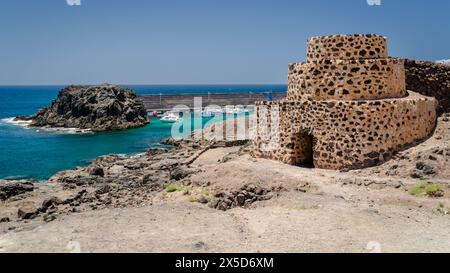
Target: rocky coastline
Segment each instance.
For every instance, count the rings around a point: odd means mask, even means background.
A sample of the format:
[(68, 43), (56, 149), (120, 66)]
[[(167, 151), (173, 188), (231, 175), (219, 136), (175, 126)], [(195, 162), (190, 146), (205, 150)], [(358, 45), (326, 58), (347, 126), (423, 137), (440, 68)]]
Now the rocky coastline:
[(149, 123), (149, 119), (143, 103), (135, 94), (132, 90), (109, 84), (103, 84), (92, 86), (69, 86), (60, 91), (57, 98), (52, 102), (51, 106), (42, 109), (32, 116), (20, 116), (15, 119), (19, 121), (30, 121), (29, 126), (34, 127), (69, 128), (74, 128), (96, 132), (121, 130), (140, 127)]
[[(418, 220), (417, 211), (445, 223), (450, 220), (447, 215), (450, 208), (450, 173), (447, 167), (450, 161), (450, 152), (447, 145), (450, 128), (450, 115), (444, 114), (439, 118), (438, 127), (433, 137), (415, 147), (401, 152), (393, 159), (379, 166), (362, 170), (341, 172), (293, 167), (266, 160), (253, 158), (250, 141), (190, 139), (181, 140), (169, 139), (163, 142), (165, 149), (151, 149), (141, 155), (125, 156), (110, 155), (99, 157), (88, 166), (58, 173), (42, 184), (31, 181), (0, 181), (0, 250), (6, 237), (15, 242), (26, 240), (26, 245), (20, 246), (35, 249), (43, 246), (35, 243), (45, 240), (45, 234), (35, 235), (34, 230), (52, 228), (59, 228), (47, 234), (65, 233), (75, 225), (79, 230), (86, 226), (86, 232), (72, 231), (67, 236), (85, 236), (92, 233), (100, 240), (109, 234), (103, 230), (95, 231), (87, 226), (107, 223), (112, 227), (116, 226), (116, 222), (131, 216), (129, 224), (114, 231), (120, 233), (152, 226), (153, 220), (164, 229), (182, 228), (186, 236), (193, 236), (194, 252), (214, 243), (204, 237), (201, 242), (192, 233), (204, 225), (210, 230), (214, 224), (227, 225), (221, 220), (208, 221), (220, 217), (237, 218), (244, 227), (233, 227), (239, 235), (261, 224), (245, 222), (252, 213), (260, 213), (269, 217), (256, 216), (259, 222), (270, 221), (263, 225), (277, 226), (282, 223), (271, 244), (282, 247), (275, 242), (291, 229), (301, 229), (317, 218), (315, 212), (329, 211), (330, 206), (336, 209), (344, 207), (346, 217), (352, 217), (353, 221), (362, 217), (369, 219), (375, 215), (393, 215), (397, 213)], [(425, 194), (415, 197), (411, 195), (412, 190), (424, 181), (437, 189), (431, 198)], [(65, 235), (57, 235), (57, 239), (51, 239), (43, 249), (48, 250), (47, 246), (67, 244)], [(169, 240), (170, 248), (176, 251), (187, 250), (175, 241)], [(318, 218), (324, 221), (321, 225), (327, 226), (334, 216), (327, 214)], [(307, 219), (299, 214), (300, 220), (292, 217), (294, 212), (306, 213), (312, 217)], [(224, 243), (229, 241), (228, 234), (236, 234), (227, 229), (229, 233), (219, 236)], [(420, 226), (415, 222), (406, 221), (409, 227), (417, 224), (417, 233), (421, 232)], [(123, 249), (138, 250), (129, 241)], [(322, 236), (330, 236), (329, 230), (322, 231), (317, 227)], [(389, 225), (390, 218), (380, 218), (380, 222)], [(298, 220), (305, 224), (288, 224), (287, 219), (294, 222)], [(391, 233), (391, 229), (382, 229), (383, 235)], [(185, 221), (173, 223), (174, 219), (192, 219)], [(153, 239), (150, 228), (144, 233)], [(108, 238), (113, 245), (118, 239)], [(220, 246), (215, 245), (212, 250), (221, 250)], [(348, 233), (354, 227), (349, 224)], [(364, 208), (362, 216), (359, 208)]]
[[(202, 168), (192, 165), (200, 156), (211, 149), (217, 149), (223, 147), (238, 147), (237, 152), (223, 157), (220, 162), (225, 162), (243, 154), (249, 154), (250, 141), (213, 141), (189, 139), (185, 140), (177, 140), (170, 138), (161, 143), (166, 145), (168, 149), (150, 149), (144, 154), (126, 157), (114, 155), (101, 156), (88, 166), (72, 170), (63, 171), (56, 174), (43, 184), (32, 181), (0, 181), (0, 200), (12, 202), (27, 200), (31, 196), (36, 195), (41, 201), (32, 205), (19, 206), (17, 211), (16, 220), (28, 220), (40, 217), (46, 222), (54, 221), (61, 214), (65, 215), (84, 211), (111, 208), (118, 208), (151, 205), (155, 196), (162, 193), (171, 192), (170, 188), (176, 191), (192, 194), (192, 201), (207, 205), (212, 208), (224, 211), (236, 207), (248, 207), (254, 202), (270, 199), (274, 192), (278, 191), (277, 187), (265, 188), (253, 183), (242, 185), (229, 191), (223, 189), (211, 190), (207, 193), (203, 192), (191, 193), (192, 189), (209, 187), (209, 184), (195, 183), (189, 180), (190, 176), (204, 172)], [(33, 192), (42, 187), (58, 187), (56, 195), (48, 196)], [(16, 218), (10, 215), (2, 218), (9, 220)], [(57, 197), (62, 193), (66, 198)]]

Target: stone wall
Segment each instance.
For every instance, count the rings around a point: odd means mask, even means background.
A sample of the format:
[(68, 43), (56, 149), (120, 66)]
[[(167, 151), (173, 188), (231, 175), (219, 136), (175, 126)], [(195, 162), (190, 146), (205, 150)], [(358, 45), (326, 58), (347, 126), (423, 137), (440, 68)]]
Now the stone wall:
[(430, 135), (435, 126), (437, 101), (433, 98), (424, 96), (406, 89), (404, 60), (387, 57), (387, 43), (384, 37), (377, 35), (338, 35), (312, 38), (308, 40), (308, 61), (289, 65), (289, 84), (287, 100), (275, 102), (257, 102), (254, 147), (254, 156), (280, 161), (287, 164), (298, 165), (312, 163), (315, 167), (330, 169), (352, 169), (372, 166), (389, 159), (396, 151), (423, 139)]
[[(259, 126), (255, 141), (257, 149), (254, 155), (293, 165), (300, 165), (304, 163), (312, 163), (317, 167), (328, 169), (352, 169), (372, 166), (389, 159), (394, 152), (409, 144), (414, 143), (426, 137), (435, 126), (436, 114), (436, 100), (410, 91), (407, 97), (399, 99), (389, 99), (358, 101), (321, 101), (311, 100), (258, 103), (256, 115)], [(308, 136), (313, 137), (314, 144), (308, 142)], [(314, 146), (312, 158), (310, 154), (311, 146)]]
[(289, 66), (288, 79), (288, 100), (297, 100), (310, 96), (316, 100), (330, 99), (351, 100), (404, 97), (406, 93), (404, 61), (399, 59), (389, 59), (384, 59), (337, 60), (329, 60), (321, 62), (309, 62), (293, 64)]
[(439, 114), (450, 112), (450, 67), (442, 64), (438, 64), (431, 62), (410, 60), (406, 60), (405, 64), (406, 74), (406, 84), (408, 90), (413, 90), (424, 95), (434, 97), (438, 100), (439, 104), (438, 110)]
[(382, 36), (373, 34), (356, 34), (354, 35), (337, 35), (313, 37), (308, 40), (308, 54), (307, 52), (308, 61), (311, 62), (326, 60), (354, 60), (363, 59), (386, 58), (388, 57), (387, 44), (386, 38)]

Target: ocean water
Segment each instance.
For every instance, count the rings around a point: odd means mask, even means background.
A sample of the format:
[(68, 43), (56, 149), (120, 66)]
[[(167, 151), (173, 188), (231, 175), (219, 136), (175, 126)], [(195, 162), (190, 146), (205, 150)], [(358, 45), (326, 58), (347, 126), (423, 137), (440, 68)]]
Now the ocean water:
[[(20, 115), (31, 115), (41, 108), (50, 104), (56, 97), (62, 86), (0, 86), (0, 179), (28, 179), (45, 180), (59, 171), (88, 165), (92, 160), (99, 156), (109, 154), (117, 154), (130, 155), (144, 152), (150, 148), (161, 147), (160, 141), (171, 136), (171, 124), (161, 122), (153, 117), (150, 124), (140, 128), (116, 132), (94, 133), (86, 133), (82, 134), (71, 131), (58, 132), (20, 126), (11, 122), (11, 118)], [(198, 85), (154, 85), (150, 86), (125, 86), (134, 89), (137, 94), (171, 94), (241, 92), (286, 92), (286, 86), (282, 85)], [(211, 121), (211, 118), (197, 118), (196, 123), (200, 127)]]

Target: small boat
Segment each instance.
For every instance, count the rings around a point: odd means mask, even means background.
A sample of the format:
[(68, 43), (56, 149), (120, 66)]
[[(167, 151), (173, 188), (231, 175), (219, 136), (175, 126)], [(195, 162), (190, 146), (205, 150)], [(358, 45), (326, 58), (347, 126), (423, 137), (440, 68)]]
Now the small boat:
[(178, 116), (173, 113), (166, 113), (168, 114), (164, 114), (160, 119), (160, 121), (170, 123), (175, 123), (181, 121), (182, 119)]

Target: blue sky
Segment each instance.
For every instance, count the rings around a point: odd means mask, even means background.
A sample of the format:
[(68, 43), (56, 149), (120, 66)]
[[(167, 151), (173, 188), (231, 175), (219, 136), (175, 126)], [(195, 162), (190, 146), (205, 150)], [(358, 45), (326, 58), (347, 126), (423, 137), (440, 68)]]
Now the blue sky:
[(381, 6), (369, 6), (365, 0), (129, 0), (81, 0), (81, 6), (68, 6), (65, 0), (0, 0), (0, 85), (23, 84), (73, 84), (106, 82), (128, 84), (248, 84), (286, 83), (288, 63), (304, 60), (306, 39), (310, 36), (344, 33), (377, 33), (389, 37), (390, 55), (429, 60), (450, 59), (450, 0), (381, 0)]

